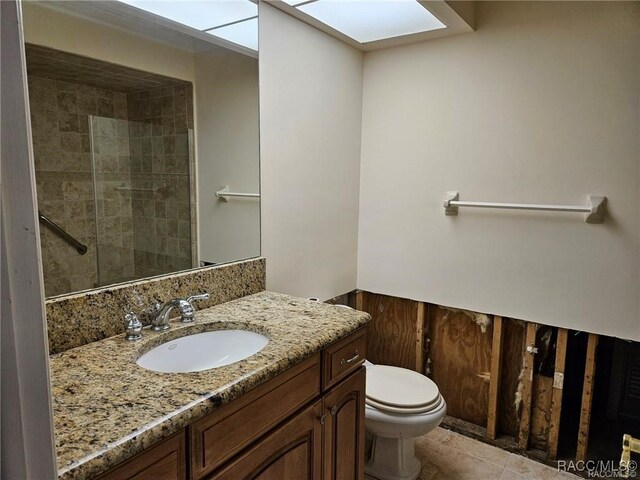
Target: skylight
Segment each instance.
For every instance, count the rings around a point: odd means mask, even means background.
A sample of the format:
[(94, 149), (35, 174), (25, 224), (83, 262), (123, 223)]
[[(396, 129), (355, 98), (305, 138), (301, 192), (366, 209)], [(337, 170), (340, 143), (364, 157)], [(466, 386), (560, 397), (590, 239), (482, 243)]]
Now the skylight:
[(120, 0), (121, 2), (192, 28), (256, 51), (258, 47), (258, 24), (257, 20), (258, 10), (257, 4), (249, 0)]
[(253, 18), (211, 30), (205, 32), (211, 34), (231, 42), (242, 45), (255, 51), (258, 51), (258, 18)]
[(315, 0), (304, 2), (300, 0), (283, 0), (287, 3), (327, 25), (359, 42), (364, 43), (438, 29), (447, 27), (415, 0)]

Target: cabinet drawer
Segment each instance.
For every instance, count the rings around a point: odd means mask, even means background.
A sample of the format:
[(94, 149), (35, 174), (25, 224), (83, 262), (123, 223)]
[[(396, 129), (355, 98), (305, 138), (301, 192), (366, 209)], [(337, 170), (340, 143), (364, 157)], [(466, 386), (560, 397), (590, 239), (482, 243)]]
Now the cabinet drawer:
[(334, 385), (362, 365), (366, 357), (366, 329), (362, 328), (347, 337), (331, 345), (323, 351), (323, 390), (324, 390)]
[(264, 384), (256, 388), (217, 411), (191, 425), (190, 434), (192, 452), (191, 461), (192, 479), (198, 479), (209, 473), (242, 449), (259, 438), (263, 434), (320, 394), (320, 353), (314, 356)]
[(147, 479), (162, 480), (186, 480), (186, 467), (187, 463), (185, 451), (185, 435), (184, 430), (177, 434), (153, 446), (127, 461), (112, 469), (99, 477), (99, 480), (143, 480)]
[(319, 400), (294, 416), (277, 429), (214, 473), (208, 480), (321, 480), (322, 464), (322, 401)]

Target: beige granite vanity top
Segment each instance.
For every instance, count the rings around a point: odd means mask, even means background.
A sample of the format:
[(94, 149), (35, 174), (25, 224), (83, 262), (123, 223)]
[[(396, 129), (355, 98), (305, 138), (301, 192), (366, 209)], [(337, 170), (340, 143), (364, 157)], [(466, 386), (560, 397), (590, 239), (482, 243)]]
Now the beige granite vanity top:
[[(280, 373), (368, 322), (369, 314), (270, 292), (262, 292), (197, 312), (196, 325), (184, 326), (174, 320), (169, 332), (157, 333), (145, 329), (143, 340), (129, 343), (120, 335), (69, 350), (52, 356), (50, 361), (58, 469), (60, 479), (84, 479), (93, 477), (148, 447)], [(182, 374), (155, 373), (139, 367), (135, 362), (138, 357), (158, 344), (190, 333), (224, 328), (238, 328), (252, 330), (268, 335), (270, 341), (262, 351), (240, 362), (207, 371)]]

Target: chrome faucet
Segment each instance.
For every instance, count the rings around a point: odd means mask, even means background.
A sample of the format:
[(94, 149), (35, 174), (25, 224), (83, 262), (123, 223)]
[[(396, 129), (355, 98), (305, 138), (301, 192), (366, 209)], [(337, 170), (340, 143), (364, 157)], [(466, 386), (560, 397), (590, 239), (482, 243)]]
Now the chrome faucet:
[(151, 329), (154, 331), (163, 331), (169, 329), (169, 313), (176, 307), (180, 310), (182, 323), (192, 323), (195, 318), (195, 314), (196, 310), (192, 303), (193, 301), (200, 300), (205, 300), (209, 298), (209, 294), (207, 293), (190, 296), (185, 299), (173, 299), (168, 301), (161, 305), (156, 303), (156, 311), (153, 316)]

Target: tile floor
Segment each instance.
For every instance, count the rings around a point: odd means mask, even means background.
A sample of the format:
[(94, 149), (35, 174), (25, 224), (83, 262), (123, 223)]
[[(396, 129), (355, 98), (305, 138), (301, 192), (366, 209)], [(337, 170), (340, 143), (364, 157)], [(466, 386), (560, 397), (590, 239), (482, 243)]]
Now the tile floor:
[(420, 480), (575, 480), (580, 478), (567, 473), (559, 472), (553, 468), (520, 456), (441, 428), (437, 429), (418, 439), (416, 443), (416, 454), (423, 464)]

